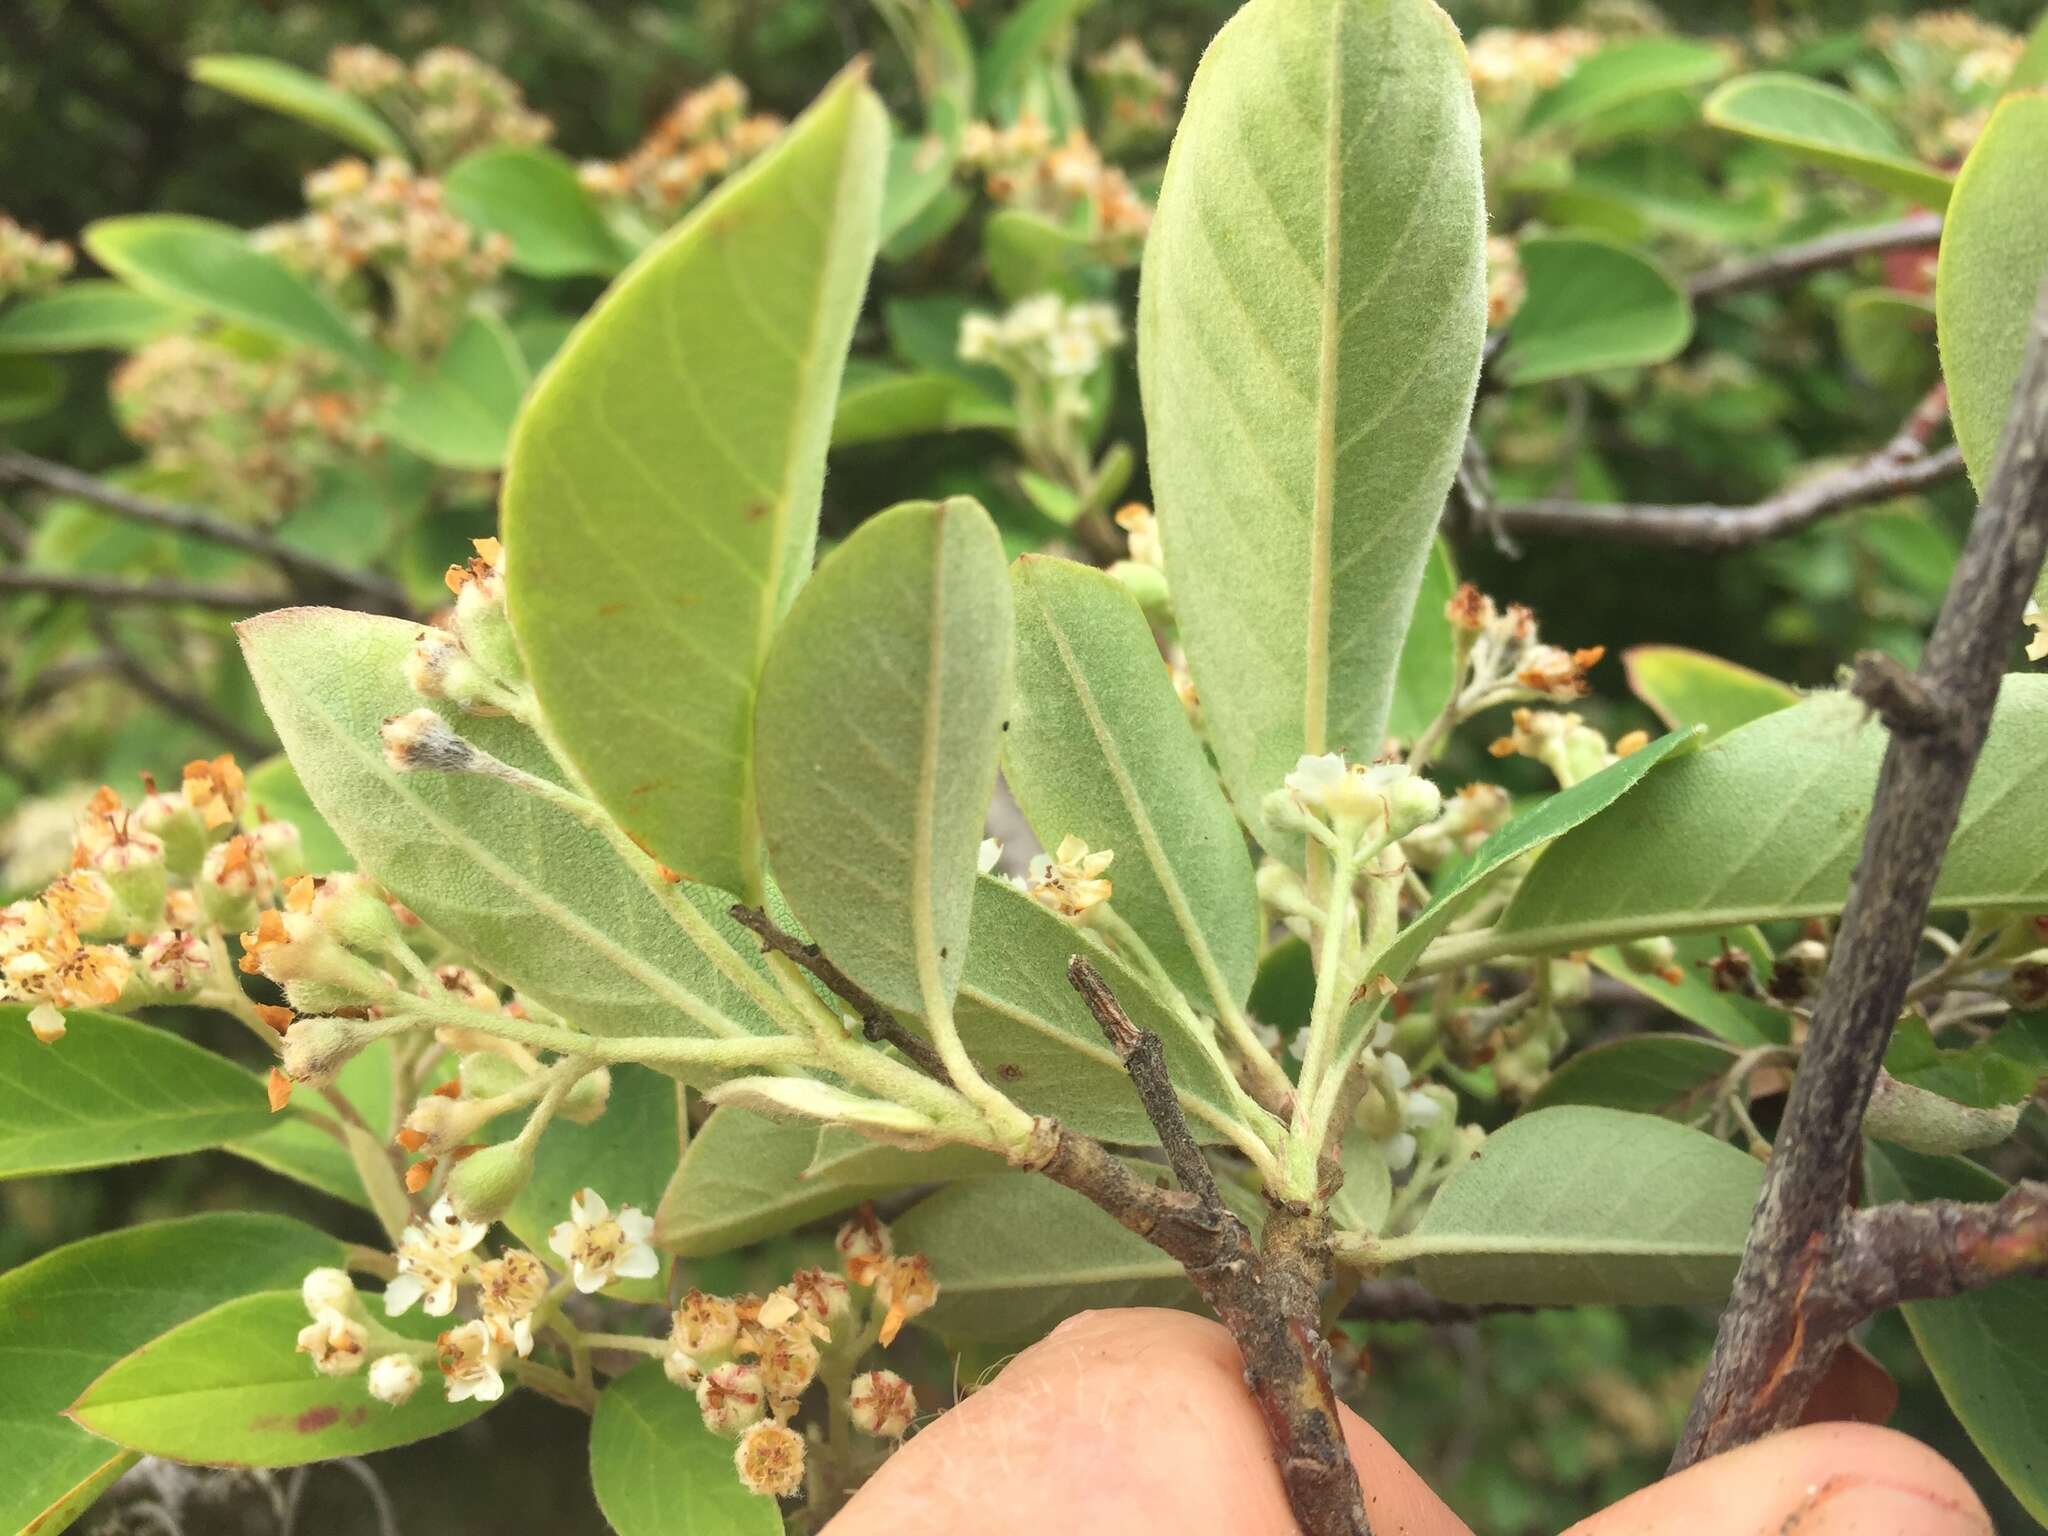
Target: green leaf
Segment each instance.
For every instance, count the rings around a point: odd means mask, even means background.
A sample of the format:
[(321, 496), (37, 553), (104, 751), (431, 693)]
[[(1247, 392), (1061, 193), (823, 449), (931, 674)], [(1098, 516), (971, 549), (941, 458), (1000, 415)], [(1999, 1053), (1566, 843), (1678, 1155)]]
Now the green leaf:
[(2035, 89), (2048, 84), (2048, 13), (2044, 13), (2029, 33), (2024, 49), (2007, 79), (2006, 88), (2009, 93)]
[(891, 1223), (898, 1251), (927, 1254), (941, 1285), (936, 1305), (916, 1321), (952, 1345), (971, 1342), (1021, 1343), (1037, 1338), (1074, 1312), (1089, 1308), (1191, 1305), (1194, 1295), (1178, 1263), (1081, 1196), (1035, 1173), (1002, 1173), (989, 1178), (956, 1183), (923, 1200)]
[(1671, 936), (1680, 978), (1674, 983), (1657, 974), (1639, 971), (1627, 963), (1618, 946), (1591, 950), (1587, 959), (1601, 971), (1726, 1042), (1741, 1047), (1786, 1043), (1790, 1021), (1785, 1013), (1738, 994), (1716, 990), (1706, 965), (1719, 955), (1724, 942), (1749, 954), (1755, 975), (1767, 979), (1773, 963), (1772, 952), (1755, 926), (1743, 925), (1732, 929)]
[(64, 374), (42, 358), (33, 356), (0, 355), (0, 426), (33, 419), (49, 412), (62, 402), (64, 391)]
[(136, 215), (97, 221), (86, 229), (83, 239), (87, 250), (109, 271), (142, 292), (168, 302), (188, 305), (242, 324), (278, 340), (315, 347), (375, 372), (386, 372), (390, 361), (323, 295), (275, 256), (255, 249), (241, 230), (214, 221), (179, 215)]
[(267, 819), (290, 822), (300, 833), (300, 851), (309, 873), (318, 876), (349, 870), (354, 866), (345, 847), (317, 811), (286, 756), (280, 754), (266, 759), (246, 772), (246, 790), (251, 805)]
[(1457, 573), (1447, 542), (1437, 539), (1425, 567), (1400, 653), (1387, 724), (1387, 734), (1411, 743), (1438, 716), (1451, 696), (1456, 680), (1453, 634), (1445, 613), (1457, 584)]
[[(1948, 1405), (1982, 1453), (2032, 1516), (2048, 1523), (2048, 1465), (2041, 1453), (2048, 1440), (2048, 1353), (2040, 1324), (2048, 1312), (2048, 1279), (2019, 1277), (1956, 1297), (1905, 1304), (1901, 1312)], [(1871, 1199), (1995, 1201), (2006, 1192), (2004, 1181), (1963, 1159), (1928, 1156), (1865, 1144), (1865, 1169)]]
[(1015, 411), (953, 374), (936, 372), (905, 372), (873, 365), (847, 369), (833, 420), (831, 446), (837, 448), (965, 428), (1014, 426)]
[(1648, 1034), (1608, 1042), (1569, 1057), (1528, 1102), (1526, 1113), (1563, 1105), (1588, 1105), (1663, 1116), (1686, 1122), (1698, 1121), (1711, 1107), (1713, 1090), (1741, 1053), (1727, 1044), (1690, 1035)]
[(1688, 298), (1659, 267), (1635, 250), (1603, 239), (1559, 236), (1525, 238), (1518, 246), (1528, 293), (1513, 320), (1501, 365), (1508, 383), (1523, 385), (1618, 367), (1652, 364), (1677, 356), (1692, 336), (1693, 316)]
[(253, 55), (215, 54), (194, 58), (187, 69), (194, 81), (315, 126), (368, 155), (406, 158), (406, 148), (400, 137), (382, 117), (362, 101), (316, 75), (274, 59)]
[(478, 230), (502, 234), (512, 245), (511, 266), (536, 277), (613, 276), (626, 262), (626, 253), (579, 180), (574, 166), (560, 154), (539, 147), (502, 145), (476, 150), (451, 166), (442, 181), (449, 208)]
[(454, 469), (491, 470), (503, 465), (514, 422), (531, 377), (516, 340), (501, 318), (479, 309), (468, 316), (433, 365), (407, 379), (379, 416), (379, 429), (435, 464)]
[(0, 1178), (91, 1168), (200, 1150), (262, 1130), (271, 1120), (261, 1087), (241, 1068), (164, 1030), (94, 1011), (66, 1011), (66, 1036), (51, 1045), (41, 1044), (29, 1030), (25, 1005), (0, 1005)]
[(1764, 1170), (1756, 1160), (1716, 1138), (1657, 1116), (1575, 1104), (1522, 1115), (1490, 1136), (1479, 1154), (1455, 1172), (1435, 1197), (1414, 1233), (1387, 1246), (1417, 1260), (1419, 1277), (1433, 1293), (1451, 1301), (1568, 1304), (1715, 1302), (1725, 1297), (1739, 1261)]
[(695, 1134), (683, 1158), (674, 1198), (661, 1208), (655, 1241), (682, 1258), (701, 1258), (744, 1247), (902, 1188), (997, 1171), (1002, 1160), (974, 1149), (951, 1145), (915, 1152), (877, 1144), (832, 1128), (796, 1121), (772, 1120), (736, 1106), (718, 1107)]
[(1095, 296), (1102, 286), (1103, 268), (1091, 239), (1035, 213), (1006, 207), (991, 214), (983, 227), (983, 248), (991, 285), (1005, 302), (1015, 304), (1039, 292), (1052, 291), (1073, 299)]
[(217, 1212), (104, 1233), (49, 1253), (0, 1277), (0, 1420), (0, 1531), (61, 1532), (134, 1457), (61, 1417), (78, 1395), (107, 1367), (160, 1334), (222, 1302), (251, 1291), (296, 1285), (310, 1269), (344, 1263), (344, 1244), (303, 1224), (279, 1216)]
[(857, 73), (845, 74), (771, 151), (729, 181), (633, 265), (580, 327), (540, 380), (515, 432), (503, 499), (509, 605), (544, 716), (600, 802), (662, 862), (696, 879), (749, 895), (760, 880), (749, 809), (749, 722), (759, 670), (775, 628), (811, 566), (826, 451), (842, 365), (874, 252), (887, 121)]
[(1381, 750), (1402, 639), (1466, 432), (1485, 324), (1483, 234), (1477, 122), (1461, 47), (1447, 19), (1427, 0), (1252, 0), (1217, 34), (1196, 74), (1165, 174), (1145, 256), (1139, 315), (1140, 369), (1168, 572), (1212, 744), (1238, 812), (1256, 824), (1261, 803), (1304, 754), (1338, 750), (1368, 761)]
[(756, 710), (756, 787), (763, 838), (782, 892), (804, 926), (846, 972), (891, 1007), (928, 1011), (949, 1004), (965, 965), (976, 854), (995, 780), (1001, 725), (1009, 706), (1013, 647), (1010, 585), (996, 528), (978, 503), (958, 497), (943, 503), (905, 503), (869, 519), (828, 555), (787, 616), (763, 667)]
[(880, 218), (881, 239), (888, 241), (912, 225), (949, 186), (957, 162), (962, 135), (973, 114), (975, 98), (975, 60), (968, 32), (952, 0), (891, 0), (878, 6), (911, 61), (927, 116), (923, 134), (893, 136)]
[[(651, 1069), (626, 1063), (611, 1066), (612, 1089), (606, 1109), (590, 1126), (555, 1118), (537, 1146), (533, 1176), (502, 1220), (528, 1249), (545, 1254), (551, 1228), (569, 1218), (572, 1195), (586, 1187), (596, 1190), (614, 1210), (628, 1204), (652, 1216), (680, 1156), (678, 1084)], [(660, 1275), (650, 1280), (618, 1282), (606, 1290), (608, 1295), (637, 1300), (659, 1300), (666, 1295), (666, 1265)]]
[[(391, 772), (378, 743), (380, 721), (423, 704), (403, 680), (403, 664), (419, 628), (396, 620), (323, 609), (290, 609), (246, 621), (237, 628), (257, 689), (308, 795), (363, 871), (496, 976), (592, 1034), (653, 1036), (759, 1034), (776, 1030), (682, 935), (667, 912), (600, 834), (533, 795), (487, 776)], [(508, 719), (464, 715), (449, 707), (448, 722), (484, 750), (542, 778), (560, 773), (531, 735)], [(748, 955), (758, 947), (723, 916), (724, 897), (692, 887), (680, 887)]]
[(1939, 1048), (1926, 1021), (1910, 1014), (1896, 1024), (1884, 1058), (1884, 1069), (1896, 1080), (1972, 1108), (1992, 1108), (2020, 1103), (2031, 1098), (2042, 1075), (2040, 1066), (2015, 1058), (1997, 1035), (1958, 1049)]
[(1348, 1130), (1338, 1152), (1344, 1181), (1329, 1203), (1332, 1222), (1341, 1230), (1375, 1235), (1385, 1223), (1392, 1201), (1391, 1173), (1380, 1144), (1355, 1125)]
[(1069, 834), (1118, 855), (1111, 871), (1114, 909), (1140, 934), (1180, 991), (1211, 1013), (1243, 1004), (1256, 972), (1263, 921), (1247, 845), (1173, 684), (1149, 625), (1123, 583), (1102, 572), (1061, 559), (1027, 555), (1013, 567), (1017, 646), (1016, 700), (1003, 737), (1003, 770), (1008, 785), (1044, 847), (1054, 848)]
[(1838, 309), (1838, 327), (1844, 356), (1857, 373), (1884, 388), (1905, 394), (1923, 392), (1938, 375), (1939, 365), (1935, 344), (1936, 316), (1932, 297), (1884, 288), (1866, 288), (1848, 294)]
[[(1632, 937), (1832, 914), (1841, 907), (1859, 850), (1887, 734), (1849, 695), (1823, 692), (1754, 722), (1669, 765), (1609, 814), (1558, 842), (1533, 869), (1494, 934), (1518, 953), (1559, 951)], [(2048, 677), (2007, 676), (1934, 896), (1937, 908), (2038, 908), (2048, 901), (2048, 870), (2036, 839), (2024, 831), (2048, 820), (2048, 785), (2038, 768), (2048, 750)]]
[(1728, 69), (1726, 53), (1710, 44), (1676, 37), (1651, 37), (1612, 44), (1575, 64), (1569, 75), (1534, 101), (1521, 123), (1522, 131), (1571, 127), (1648, 96), (1701, 85), (1719, 78)]
[(1951, 415), (1972, 481), (1981, 492), (1986, 487), (2020, 365), (2024, 342), (2048, 261), (2048, 208), (2039, 194), (2039, 172), (2048, 148), (2048, 95), (2035, 93), (2009, 96), (1999, 103), (1963, 166), (1942, 232), (1935, 291), (1939, 348)]
[(590, 1478), (600, 1508), (616, 1536), (777, 1536), (785, 1529), (775, 1498), (746, 1491), (734, 1465), (734, 1442), (707, 1429), (694, 1395), (671, 1384), (660, 1361), (648, 1359), (608, 1384), (600, 1397), (590, 1428)]
[[(391, 1407), (371, 1398), (363, 1374), (335, 1377), (318, 1375), (294, 1344), (308, 1316), (296, 1285), (232, 1299), (178, 1325), (119, 1360), (90, 1385), (69, 1412), (85, 1428), (132, 1450), (176, 1460), (221, 1465), (283, 1467), (369, 1453), (441, 1434), (477, 1418), (490, 1404), (473, 1400), (451, 1405), (432, 1377), (403, 1406)], [(416, 1314), (379, 1323), (414, 1338), (431, 1339), (442, 1322)]]
[(1780, 147), (1797, 158), (1828, 167), (1881, 190), (1892, 192), (1938, 209), (1948, 202), (1953, 183), (1948, 176), (1917, 161), (1893, 125), (1856, 97), (1838, 87), (1798, 75), (1768, 72), (1741, 76), (1724, 84), (1709, 97), (1702, 110), (1709, 124)]
[(982, 56), (979, 86), (983, 115), (1001, 120), (1012, 116), (1032, 70), (1042, 61), (1060, 56), (1071, 44), (1074, 21), (1093, 0), (1028, 0), (1008, 14)]
[(1761, 717), (1797, 703), (1799, 695), (1793, 688), (1754, 670), (1699, 651), (1677, 646), (1642, 645), (1629, 648), (1622, 657), (1630, 690), (1653, 711), (1668, 729), (1703, 726), (1706, 742)]
[(182, 321), (188, 312), (182, 307), (112, 281), (90, 279), (73, 282), (13, 304), (0, 311), (0, 353), (57, 353), (103, 349), (127, 349), (141, 346)]
[(967, 1052), (1008, 1095), (1031, 1112), (1055, 1116), (1078, 1131), (1118, 1144), (1150, 1144), (1157, 1140), (1126, 1074), (1085, 1005), (1066, 980), (1067, 963), (1076, 953), (1088, 954), (1137, 1025), (1161, 1038), (1170, 1076), (1191, 1113), (1190, 1126), (1200, 1140), (1222, 1139), (1218, 1126), (1241, 1121), (1236, 1095), (1215, 1054), (1190, 1036), (1189, 1026), (1128, 968), (1081, 937), (1073, 926), (1003, 880), (985, 876), (975, 882), (968, 957), (954, 1014)]

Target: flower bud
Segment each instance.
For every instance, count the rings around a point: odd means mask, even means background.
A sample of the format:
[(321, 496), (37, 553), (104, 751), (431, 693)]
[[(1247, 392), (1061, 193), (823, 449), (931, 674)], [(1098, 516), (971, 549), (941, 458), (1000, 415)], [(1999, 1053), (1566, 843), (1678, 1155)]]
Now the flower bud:
[(285, 1076), (296, 1083), (315, 1088), (331, 1085), (343, 1066), (376, 1037), (374, 1031), (361, 1021), (331, 1016), (311, 1016), (298, 1018), (286, 1032), (283, 1040), (281, 1066)]
[(140, 955), (140, 972), (148, 984), (161, 993), (174, 996), (195, 992), (204, 985), (211, 971), (212, 958), (209, 946), (194, 933), (166, 930), (156, 934), (147, 941)]
[(493, 1099), (452, 1098), (434, 1092), (420, 1099), (407, 1116), (396, 1139), (408, 1152), (431, 1156), (443, 1155), (474, 1140), (486, 1125), (507, 1107)]
[(526, 678), (525, 666), (508, 618), (501, 583), (469, 582), (457, 595), (453, 620), (456, 633), (473, 664), (501, 687), (519, 687)]
[(264, 857), (276, 879), (283, 882), (306, 876), (308, 869), (302, 838), (296, 824), (280, 820), (266, 820), (259, 824), (252, 835), (262, 849)]
[(371, 1364), (368, 1376), (368, 1390), (373, 1398), (392, 1407), (402, 1406), (419, 1387), (422, 1377), (421, 1367), (413, 1357), (403, 1354), (394, 1354), (381, 1357)]
[(354, 1283), (346, 1271), (336, 1267), (318, 1267), (309, 1272), (302, 1283), (302, 1298), (309, 1315), (316, 1318), (324, 1311), (331, 1310), (347, 1316), (356, 1315), (360, 1307)]
[(711, 1368), (694, 1387), (704, 1425), (720, 1436), (732, 1437), (758, 1422), (765, 1416), (768, 1394), (762, 1375), (755, 1367), (736, 1361), (728, 1361)]
[(671, 1349), (662, 1356), (664, 1373), (673, 1385), (692, 1390), (705, 1378), (704, 1369), (694, 1357), (679, 1349)]
[(1676, 946), (1670, 938), (1661, 935), (1628, 941), (1620, 946), (1621, 957), (1629, 969), (1640, 974), (1655, 975), (1673, 985), (1683, 978), (1683, 971), (1678, 967)]
[(1165, 572), (1157, 566), (1128, 559), (1114, 562), (1108, 569), (1108, 574), (1120, 582), (1136, 601), (1148, 618), (1156, 621), (1172, 613), (1171, 596)]
[(608, 1104), (612, 1081), (608, 1068), (600, 1066), (581, 1077), (564, 1096), (558, 1112), (564, 1119), (579, 1125), (590, 1125), (601, 1117)]
[(1591, 993), (1591, 967), (1584, 961), (1565, 959), (1555, 959), (1548, 962), (1551, 1003), (1560, 1006), (1569, 1006), (1587, 1002)]
[(801, 1435), (783, 1425), (764, 1422), (755, 1424), (743, 1434), (735, 1453), (735, 1462), (742, 1484), (752, 1493), (782, 1497), (794, 1495), (802, 1487), (805, 1461), (805, 1445)]
[(1443, 808), (1442, 792), (1430, 779), (1410, 773), (1404, 766), (1398, 770), (1398, 776), (1390, 773), (1384, 787), (1391, 836), (1401, 837), (1438, 818)]
[(207, 919), (224, 927), (238, 930), (253, 927), (260, 909), (274, 898), (277, 886), (260, 846), (246, 835), (236, 834), (208, 849), (202, 861), (196, 888)]
[(532, 1151), (518, 1140), (482, 1148), (457, 1164), (448, 1179), (447, 1192), (462, 1220), (483, 1223), (495, 1222), (505, 1213), (530, 1181), (533, 1169)]
[(481, 759), (477, 750), (455, 732), (431, 710), (420, 709), (386, 718), (380, 728), (380, 740), (387, 765), (395, 772), (427, 771), (438, 772), (475, 772)]
[(163, 793), (152, 790), (138, 805), (131, 816), (131, 825), (137, 830), (150, 834), (162, 844), (165, 864), (171, 872), (187, 879), (196, 878), (208, 847), (209, 835), (205, 821), (181, 793)]
[(849, 1393), (848, 1410), (852, 1424), (864, 1433), (882, 1438), (899, 1439), (905, 1434), (916, 1416), (917, 1408), (914, 1392), (909, 1383), (889, 1370), (874, 1370), (855, 1377)]

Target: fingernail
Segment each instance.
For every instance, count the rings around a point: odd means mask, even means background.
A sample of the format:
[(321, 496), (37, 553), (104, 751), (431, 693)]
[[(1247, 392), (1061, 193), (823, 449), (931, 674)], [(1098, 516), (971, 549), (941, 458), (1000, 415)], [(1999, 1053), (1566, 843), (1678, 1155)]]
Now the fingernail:
[(1867, 1482), (1823, 1484), (1798, 1506), (1780, 1529), (1798, 1536), (1994, 1536), (1993, 1527), (1980, 1507), (1908, 1488)]

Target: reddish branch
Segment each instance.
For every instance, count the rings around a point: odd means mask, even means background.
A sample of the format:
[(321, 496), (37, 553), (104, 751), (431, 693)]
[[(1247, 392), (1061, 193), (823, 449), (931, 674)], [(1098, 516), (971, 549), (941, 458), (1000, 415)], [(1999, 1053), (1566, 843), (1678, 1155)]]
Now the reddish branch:
[[(1865, 698), (1893, 726), (1861, 852), (1851, 882), (1830, 967), (1772, 1154), (1729, 1307), (1673, 1463), (1678, 1468), (1791, 1424), (1863, 1303), (1912, 1294), (1913, 1284), (1986, 1283), (2013, 1254), (2039, 1256), (2041, 1191), (2025, 1188), (1994, 1209), (1947, 1206), (1852, 1213), (1851, 1184), (1862, 1119), (1907, 990), (1938, 871), (1989, 726), (2001, 679), (2048, 544), (2048, 287), (2032, 319), (1996, 465), (1916, 677), (1902, 683), (1900, 669), (1862, 665), (1856, 676)], [(1947, 1243), (1930, 1254), (1912, 1251), (1910, 1239)]]
[(1696, 303), (1735, 292), (1788, 282), (1813, 271), (1840, 266), (1867, 255), (1909, 248), (1933, 248), (1939, 240), (1943, 219), (1938, 212), (1922, 212), (1882, 225), (1831, 234), (1750, 257), (1734, 259), (1694, 275), (1687, 282), (1687, 294)]

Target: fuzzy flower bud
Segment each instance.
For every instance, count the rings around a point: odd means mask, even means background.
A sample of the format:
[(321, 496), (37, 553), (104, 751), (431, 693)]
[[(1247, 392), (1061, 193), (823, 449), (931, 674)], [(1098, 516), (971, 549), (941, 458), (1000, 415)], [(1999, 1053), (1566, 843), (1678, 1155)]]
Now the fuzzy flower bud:
[(711, 1367), (695, 1385), (696, 1396), (705, 1426), (720, 1436), (733, 1437), (760, 1421), (766, 1413), (768, 1391), (761, 1372), (752, 1366), (734, 1360)]
[(284, 1035), (281, 1064), (284, 1075), (295, 1083), (314, 1088), (327, 1086), (333, 1082), (343, 1066), (375, 1038), (375, 1032), (362, 1021), (328, 1016), (299, 1017)]
[(212, 959), (209, 947), (195, 934), (174, 930), (166, 930), (151, 937), (140, 953), (140, 969), (149, 986), (165, 994), (182, 995), (196, 991), (204, 985), (211, 971)]
[(395, 772), (429, 771), (434, 772), (468, 772), (476, 770), (481, 755), (430, 710), (422, 709), (384, 719), (380, 728), (380, 740), (387, 765)]
[(170, 871), (188, 879), (197, 875), (208, 844), (208, 830), (202, 817), (186, 800), (182, 792), (164, 793), (152, 789), (131, 814), (131, 824), (136, 830), (154, 836), (162, 846), (166, 866)]
[(237, 834), (208, 849), (203, 859), (197, 887), (202, 907), (209, 919), (226, 927), (240, 929), (252, 926), (259, 910), (275, 898), (276, 882), (260, 845), (247, 835)]
[(482, 1148), (457, 1164), (448, 1179), (447, 1190), (454, 1207), (464, 1221), (487, 1224), (502, 1217), (532, 1178), (533, 1156), (531, 1149), (517, 1140)]
[(591, 1125), (601, 1117), (608, 1105), (612, 1082), (609, 1069), (601, 1066), (582, 1076), (564, 1096), (558, 1112), (564, 1119), (579, 1125)]
[(348, 1316), (355, 1315), (360, 1305), (354, 1283), (346, 1271), (336, 1267), (319, 1267), (309, 1272), (302, 1283), (302, 1298), (310, 1316), (317, 1318), (325, 1311), (333, 1311)]
[(368, 1389), (373, 1399), (393, 1407), (401, 1406), (410, 1399), (421, 1383), (422, 1373), (418, 1362), (408, 1354), (394, 1354), (381, 1357), (371, 1364), (368, 1375)]
[(917, 1408), (914, 1392), (909, 1383), (890, 1370), (874, 1370), (855, 1377), (849, 1393), (848, 1408), (852, 1424), (864, 1433), (882, 1438), (901, 1439), (915, 1419)]

